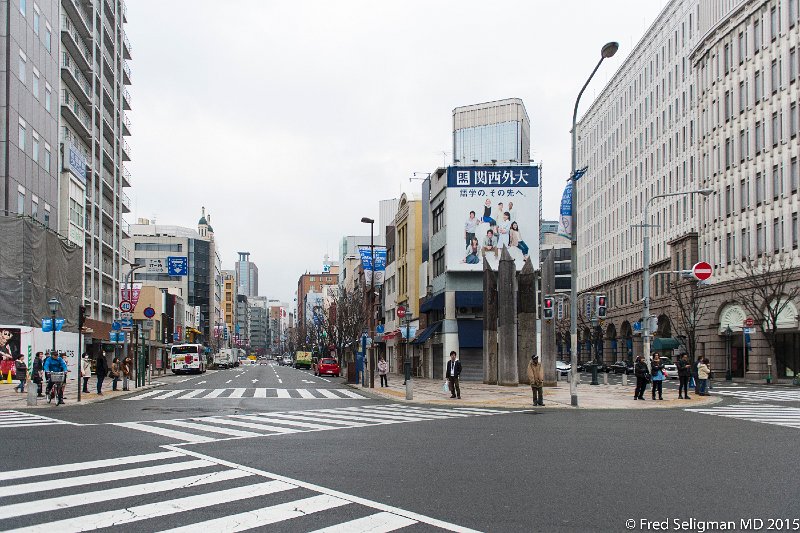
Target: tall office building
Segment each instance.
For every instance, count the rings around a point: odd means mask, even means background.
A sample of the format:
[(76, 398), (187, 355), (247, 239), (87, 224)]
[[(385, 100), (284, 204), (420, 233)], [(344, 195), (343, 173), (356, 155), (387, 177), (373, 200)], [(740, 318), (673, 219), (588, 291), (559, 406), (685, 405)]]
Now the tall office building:
[[(87, 1), (83, 0), (63, 0), (59, 3), (20, 0), (19, 5), (26, 6), (33, 20), (33, 29), (39, 28), (45, 47), (35, 58), (46, 57), (52, 24), (60, 27), (60, 37), (51, 44), (59, 53), (60, 78), (48, 79), (55, 69), (30, 64), (31, 85), (46, 109), (54, 109), (53, 91), (58, 93), (60, 113), (50, 112), (58, 119), (59, 191), (58, 227), (60, 232), (76, 244), (84, 247), (84, 294), (88, 315), (97, 320), (108, 323), (113, 319), (119, 300), (119, 286), (123, 271), (131, 259), (129, 250), (122, 246), (122, 240), (131, 234), (123, 215), (130, 212), (130, 201), (123, 189), (131, 186), (131, 176), (123, 164), (131, 159), (131, 151), (125, 139), (131, 132), (130, 122), (125, 112), (131, 109), (131, 98), (126, 86), (131, 85), (131, 72), (127, 62), (131, 57), (131, 47), (124, 30), (126, 7), (122, 0)], [(34, 155), (38, 152), (45, 162), (51, 157), (51, 140), (37, 140), (37, 132), (31, 131)], [(54, 13), (47, 13), (48, 19), (44, 21), (44, 9), (52, 4)]]
[(527, 164), (530, 160), (530, 121), (522, 99), (512, 98), (502, 100), (454, 108), (453, 113), (453, 159), (455, 165), (488, 164), (495, 162), (501, 164), (518, 163)]
[(255, 263), (251, 262), (249, 258), (250, 252), (238, 252), (239, 259), (235, 264), (235, 269), (237, 280), (237, 290), (239, 295), (243, 295), (249, 297), (258, 296), (258, 269)]

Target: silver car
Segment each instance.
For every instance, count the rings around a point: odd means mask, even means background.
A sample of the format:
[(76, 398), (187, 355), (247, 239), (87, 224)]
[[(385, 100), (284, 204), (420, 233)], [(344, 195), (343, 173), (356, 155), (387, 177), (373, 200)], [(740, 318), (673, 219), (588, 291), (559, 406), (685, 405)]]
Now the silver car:
[(672, 362), (668, 361), (664, 361), (663, 363), (665, 375), (670, 379), (678, 379), (678, 370), (676, 364)]
[(556, 369), (558, 373), (562, 376), (568, 376), (571, 369), (571, 365), (568, 363), (561, 361), (556, 361)]

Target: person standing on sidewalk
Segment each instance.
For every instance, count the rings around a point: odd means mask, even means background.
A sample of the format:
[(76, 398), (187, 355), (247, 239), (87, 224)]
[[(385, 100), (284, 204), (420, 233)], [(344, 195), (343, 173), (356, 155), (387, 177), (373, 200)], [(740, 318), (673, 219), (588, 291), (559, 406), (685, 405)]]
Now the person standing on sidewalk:
[(647, 377), (650, 375), (646, 364), (641, 356), (637, 356), (634, 367), (634, 371), (637, 381), (634, 397), (634, 400), (644, 400), (643, 394), (644, 394), (648, 382)]
[(527, 369), (527, 374), (533, 393), (533, 406), (544, 406), (543, 399), (543, 386), (544, 376), (543, 367), (539, 362), (538, 355), (533, 355)]
[(663, 401), (663, 382), (665, 378), (663, 370), (664, 370), (664, 366), (660, 360), (660, 356), (656, 353), (651, 363), (651, 370), (650, 374), (652, 377), (652, 399), (656, 401), (656, 393), (658, 393), (658, 399)]
[(711, 372), (709, 366), (709, 360), (705, 357), (698, 365), (698, 372), (699, 390), (698, 394), (702, 396), (708, 396), (707, 389), (708, 384), (709, 376)]
[(37, 397), (43, 397), (42, 386), (44, 379), (43, 362), (44, 364), (44, 355), (42, 351), (37, 352), (33, 362), (33, 366), (31, 374), (32, 380), (37, 386)]
[(388, 369), (388, 364), (382, 355), (379, 360), (377, 365), (380, 378), (380, 387), (388, 387), (388, 375), (387, 377)]
[(132, 359), (129, 354), (124, 360), (122, 364), (123, 386), (123, 391), (128, 391), (129, 389), (128, 383), (132, 376), (133, 368)]
[(679, 380), (679, 399), (690, 399), (688, 392), (688, 386), (691, 375), (691, 363), (689, 362), (688, 355), (684, 354), (677, 364)]
[(27, 373), (28, 371), (27, 366), (24, 360), (24, 357), (21, 356), (15, 360), (15, 367), (16, 377), (19, 381), (19, 385), (14, 390), (21, 393), (25, 393), (25, 387), (27, 380)]
[(82, 392), (88, 394), (88, 382), (91, 376), (91, 361), (89, 358), (88, 354), (84, 353), (81, 360), (80, 371), (81, 376), (83, 384), (82, 387)]
[(101, 351), (97, 356), (95, 369), (97, 378), (97, 394), (102, 396), (102, 385), (105, 378), (108, 373), (108, 365), (104, 353)]
[(462, 366), (459, 360), (456, 359), (457, 355), (456, 351), (450, 351), (450, 360), (447, 364), (446, 374), (449, 384), (449, 389), (451, 393), (451, 398), (461, 398), (460, 394), (459, 377), (462, 370)]
[(121, 375), (121, 365), (118, 357), (114, 357), (111, 367), (110, 374), (112, 378), (112, 390), (115, 391), (117, 390), (117, 385)]
[(696, 394), (699, 394), (700, 383), (699, 380), (698, 367), (702, 362), (702, 356), (698, 356), (696, 361), (692, 364), (692, 376), (695, 383), (694, 389)]

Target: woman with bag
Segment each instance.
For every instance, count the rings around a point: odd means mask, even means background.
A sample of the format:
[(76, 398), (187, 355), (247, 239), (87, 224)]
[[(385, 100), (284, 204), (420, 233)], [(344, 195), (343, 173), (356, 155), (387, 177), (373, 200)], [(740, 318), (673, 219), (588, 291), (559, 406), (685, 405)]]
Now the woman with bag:
[(19, 385), (15, 387), (15, 391), (22, 393), (26, 392), (24, 391), (27, 379), (27, 366), (22, 355), (16, 360), (15, 365), (16, 377), (19, 381)]
[(644, 400), (643, 395), (650, 380), (650, 374), (646, 364), (641, 356), (637, 356), (634, 367), (634, 371), (637, 381), (634, 397), (634, 400)]
[(658, 393), (658, 399), (663, 401), (663, 382), (665, 378), (664, 371), (664, 366), (660, 360), (660, 356), (656, 353), (651, 363), (651, 370), (650, 374), (652, 378), (652, 399), (656, 401), (656, 393)]
[(132, 358), (128, 355), (124, 360), (122, 364), (123, 384), (123, 391), (129, 391), (129, 387), (128, 382), (133, 376), (133, 365)]
[(89, 358), (88, 354), (84, 353), (81, 360), (80, 371), (81, 377), (83, 381), (82, 392), (88, 394), (88, 382), (91, 376), (91, 362)]
[(698, 372), (699, 390), (698, 394), (702, 396), (708, 396), (707, 390), (708, 384), (709, 376), (711, 372), (709, 366), (709, 360), (705, 357), (698, 365)]
[(108, 365), (104, 354), (102, 352), (97, 355), (95, 370), (97, 378), (97, 394), (102, 396), (102, 385), (105, 378), (108, 373)]
[(40, 351), (36, 353), (33, 363), (33, 366), (31, 374), (32, 381), (37, 385), (37, 397), (44, 397), (44, 394), (42, 393), (44, 373), (43, 369), (44, 357), (44, 353)]
[(112, 391), (117, 391), (117, 385), (121, 375), (121, 365), (118, 358), (114, 357), (113, 361), (111, 366), (110, 375), (112, 379)]
[(388, 375), (387, 377), (388, 369), (388, 364), (385, 359), (381, 356), (379, 360), (377, 365), (380, 378), (380, 387), (388, 387)]

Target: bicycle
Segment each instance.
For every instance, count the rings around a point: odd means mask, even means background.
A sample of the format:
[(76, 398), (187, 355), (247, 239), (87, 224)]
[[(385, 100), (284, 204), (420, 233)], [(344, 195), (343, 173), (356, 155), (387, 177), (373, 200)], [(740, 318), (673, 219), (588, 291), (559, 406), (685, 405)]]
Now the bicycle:
[(53, 399), (57, 397), (57, 405), (63, 403), (64, 386), (66, 379), (66, 373), (62, 372), (49, 372), (49, 380), (51, 384), (50, 390), (47, 396), (48, 403), (51, 403)]

